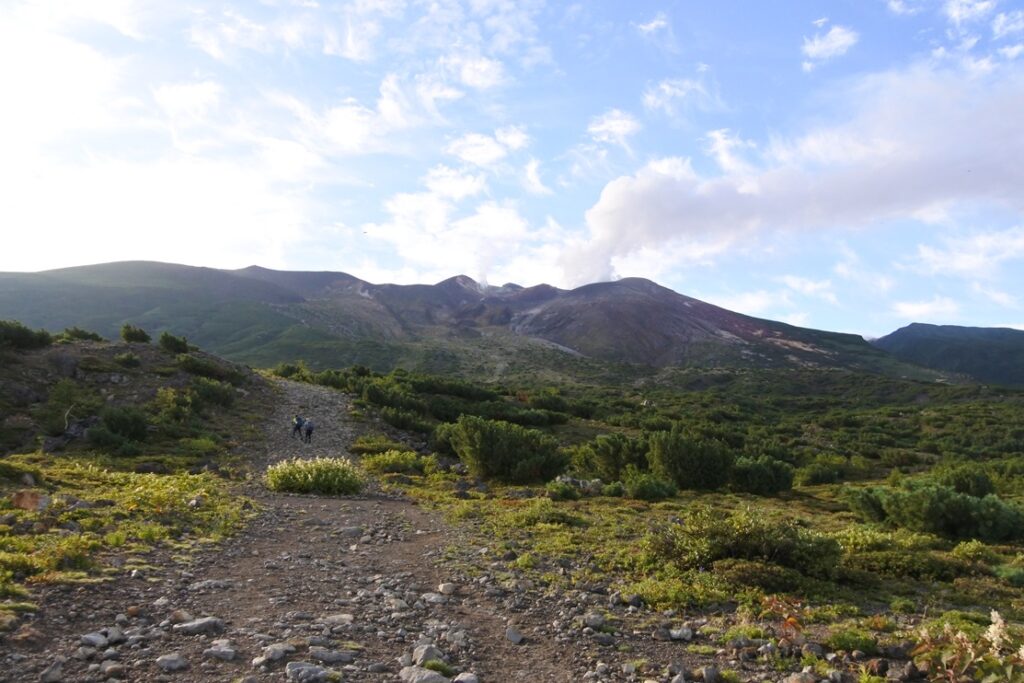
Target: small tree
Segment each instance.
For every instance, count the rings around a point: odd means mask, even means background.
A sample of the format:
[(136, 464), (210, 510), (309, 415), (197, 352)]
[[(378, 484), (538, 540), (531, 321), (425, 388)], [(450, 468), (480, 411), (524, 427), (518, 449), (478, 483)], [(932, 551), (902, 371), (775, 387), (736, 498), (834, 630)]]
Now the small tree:
[(176, 354), (186, 353), (190, 350), (186, 338), (175, 336), (165, 331), (160, 336), (158, 342), (160, 347), (164, 350)]
[(447, 434), (453, 449), (474, 476), (519, 484), (547, 481), (561, 473), (567, 464), (554, 439), (540, 432), (502, 421), (495, 421), (463, 414)]
[(150, 343), (151, 339), (150, 335), (143, 329), (127, 323), (121, 327), (120, 334), (121, 338), (126, 342)]
[(676, 424), (671, 431), (655, 432), (649, 437), (649, 449), (647, 455), (652, 472), (660, 477), (672, 480), (682, 489), (703, 490), (712, 490), (722, 487), (729, 479), (733, 463), (733, 457), (727, 446), (718, 440), (697, 438), (684, 433), (681, 426)]

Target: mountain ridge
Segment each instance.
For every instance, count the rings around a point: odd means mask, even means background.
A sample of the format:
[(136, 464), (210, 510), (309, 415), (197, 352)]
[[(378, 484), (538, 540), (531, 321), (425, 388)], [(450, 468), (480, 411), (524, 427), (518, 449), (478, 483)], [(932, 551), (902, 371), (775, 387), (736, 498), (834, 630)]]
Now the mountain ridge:
[(263, 363), (297, 359), (305, 351), (315, 363), (340, 365), (367, 356), (380, 366), (409, 356), (414, 348), (419, 355), (482, 353), (505, 346), (501, 353), (538, 343), (600, 361), (660, 367), (699, 366), (836, 367), (934, 379), (936, 375), (897, 361), (859, 336), (805, 328), (737, 313), (676, 292), (645, 278), (629, 278), (562, 289), (546, 284), (525, 287), (512, 283), (496, 287), (479, 283), (463, 274), (429, 285), (374, 284), (340, 271), (283, 271), (257, 266), (228, 270), (133, 260), (32, 273), (0, 273), (0, 317), (16, 318), (32, 326), (59, 329), (77, 324), (113, 337), (124, 321), (187, 336), (203, 346), (237, 361)]

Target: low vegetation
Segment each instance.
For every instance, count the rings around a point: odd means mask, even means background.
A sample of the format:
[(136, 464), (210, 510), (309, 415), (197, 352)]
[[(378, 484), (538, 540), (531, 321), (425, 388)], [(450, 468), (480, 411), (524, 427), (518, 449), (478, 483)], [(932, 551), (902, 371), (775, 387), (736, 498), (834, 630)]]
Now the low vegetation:
[(341, 458), (318, 458), (314, 459), (295, 459), (282, 461), (267, 468), (265, 479), (267, 487), (274, 491), (296, 493), (308, 493), (328, 495), (351, 495), (359, 492), (363, 485), (363, 477), (358, 468), (347, 459)]

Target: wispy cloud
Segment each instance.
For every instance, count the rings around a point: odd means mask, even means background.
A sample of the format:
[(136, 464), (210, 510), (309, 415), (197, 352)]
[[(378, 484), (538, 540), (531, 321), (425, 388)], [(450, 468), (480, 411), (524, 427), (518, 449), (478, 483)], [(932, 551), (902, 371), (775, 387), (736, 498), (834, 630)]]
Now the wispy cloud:
[(802, 52), (807, 59), (803, 64), (803, 69), (810, 72), (821, 62), (843, 55), (859, 41), (859, 33), (849, 28), (835, 24), (825, 34), (819, 33), (810, 38), (805, 37), (802, 46)]
[(891, 309), (893, 314), (907, 321), (930, 322), (949, 322), (955, 319), (961, 310), (959, 304), (951, 298), (942, 296), (935, 296), (931, 299), (923, 301), (911, 301), (895, 302)]
[(588, 126), (587, 131), (595, 141), (599, 142), (616, 144), (631, 152), (627, 139), (641, 130), (641, 124), (633, 115), (618, 109), (613, 109), (592, 119)]

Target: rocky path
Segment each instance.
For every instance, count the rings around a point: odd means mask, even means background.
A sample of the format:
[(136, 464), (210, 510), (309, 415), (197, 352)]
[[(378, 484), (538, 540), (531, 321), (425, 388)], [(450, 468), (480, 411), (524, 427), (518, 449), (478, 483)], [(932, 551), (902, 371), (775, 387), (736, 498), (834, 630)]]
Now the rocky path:
[[(403, 680), (439, 682), (450, 679), (415, 664), (437, 659), (447, 663), (455, 680), (574, 681), (571, 663), (559, 642), (542, 636), (547, 615), (528, 606), (486, 575), (474, 581), (445, 568), (444, 552), (463, 543), (438, 517), (406, 499), (377, 493), (341, 498), (274, 494), (253, 483), (246, 492), (254, 499), (260, 512), (241, 534), (183, 564), (161, 552), (155, 570), (97, 585), (52, 587), (40, 596), (41, 607), (20, 643), (0, 645), (0, 681), (240, 681)], [(356, 436), (371, 427), (349, 419), (349, 398), (330, 389), (282, 381), (276, 413), (268, 423), (263, 445), (251, 454), (254, 472), (282, 458), (343, 455)], [(309, 445), (290, 437), (289, 422), (294, 413), (311, 416), (318, 426)]]

